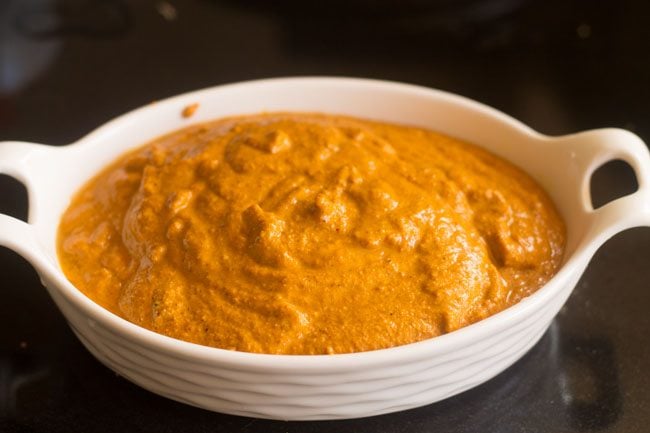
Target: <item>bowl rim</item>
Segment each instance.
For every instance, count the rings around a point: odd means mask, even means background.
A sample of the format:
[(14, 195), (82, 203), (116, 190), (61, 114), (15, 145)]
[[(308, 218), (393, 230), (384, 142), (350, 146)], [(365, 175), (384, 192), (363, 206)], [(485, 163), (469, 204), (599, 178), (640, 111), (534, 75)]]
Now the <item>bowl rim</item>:
[[(357, 368), (393, 363), (408, 359), (424, 358), (465, 346), (525, 318), (532, 312), (551, 301), (587, 264), (589, 259), (606, 239), (625, 228), (618, 227), (612, 230), (583, 236), (574, 251), (563, 258), (562, 265), (554, 276), (539, 289), (519, 302), (489, 317), (449, 333), (404, 345), (362, 352), (334, 354), (310, 355), (270, 354), (235, 351), (202, 345), (173, 338), (139, 326), (111, 312), (93, 301), (74, 286), (65, 276), (60, 268), (58, 257), (52, 258), (40, 251), (28, 251), (29, 259), (38, 271), (47, 277), (48, 288), (57, 292), (86, 315), (92, 327), (97, 322), (110, 332), (116, 332), (143, 347), (160, 349), (179, 359), (191, 358), (196, 362), (208, 366), (217, 364), (237, 369), (273, 371), (317, 371), (339, 372)], [(448, 92), (416, 85), (373, 79), (338, 77), (311, 76), (307, 77), (285, 77), (246, 81), (209, 87), (166, 98), (127, 112), (103, 124), (73, 143), (55, 150), (76, 148), (91, 144), (103, 135), (123, 126), (136, 115), (168, 105), (174, 105), (187, 100), (198, 100), (203, 94), (233, 90), (243, 87), (285, 85), (292, 83), (334, 84), (346, 87), (379, 86), (405, 93), (423, 95), (432, 98), (443, 99), (490, 117), (522, 133), (531, 139), (548, 140), (554, 139), (540, 133), (501, 111), (465, 97)]]

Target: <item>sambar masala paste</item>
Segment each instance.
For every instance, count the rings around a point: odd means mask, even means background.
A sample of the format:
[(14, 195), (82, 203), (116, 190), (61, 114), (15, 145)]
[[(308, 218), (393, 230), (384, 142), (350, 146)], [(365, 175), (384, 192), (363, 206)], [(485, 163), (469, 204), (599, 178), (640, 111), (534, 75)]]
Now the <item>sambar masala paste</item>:
[(523, 171), (477, 147), (425, 129), (319, 114), (277, 113), (223, 119), (175, 131), (121, 157), (83, 187), (63, 216), (59, 230), (58, 253), (63, 270), (73, 284), (94, 301), (135, 324), (172, 337), (204, 345), (242, 351), (285, 354), (321, 354), (365, 351), (410, 343), (449, 332), (485, 318), (521, 300), (548, 281), (560, 265), (565, 239), (563, 222), (545, 192)]

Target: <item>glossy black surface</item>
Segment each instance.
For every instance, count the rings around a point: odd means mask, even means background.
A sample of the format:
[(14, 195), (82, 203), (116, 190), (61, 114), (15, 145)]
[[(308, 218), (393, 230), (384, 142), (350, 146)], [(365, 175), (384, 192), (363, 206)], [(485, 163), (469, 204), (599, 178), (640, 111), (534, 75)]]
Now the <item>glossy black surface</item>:
[[(500, 109), (546, 134), (563, 134), (591, 128), (612, 126), (629, 128), (650, 142), (650, 7), (646, 1), (510, 0), (405, 1), (333, 0), (314, 7), (313, 2), (248, 0), (90, 1), (3, 0), (0, 4), (0, 140), (17, 139), (63, 146), (117, 115), (156, 99), (207, 86), (255, 78), (291, 75), (347, 75), (406, 81), (462, 94)], [(314, 432), (337, 431), (398, 432), (650, 432), (650, 286), (650, 230), (639, 227), (616, 236), (599, 251), (569, 301), (540, 343), (510, 369), (478, 388), (442, 402), (414, 410), (366, 419), (335, 422), (283, 423), (221, 415), (175, 403), (138, 388), (99, 364), (77, 341), (27, 263), (11, 251), (0, 247), (0, 432), (164, 432), (171, 431)], [(612, 163), (597, 173), (593, 182), (594, 202), (600, 203), (634, 188), (634, 178), (625, 164)], [(26, 218), (26, 199), (20, 183), (0, 175), (0, 211)]]

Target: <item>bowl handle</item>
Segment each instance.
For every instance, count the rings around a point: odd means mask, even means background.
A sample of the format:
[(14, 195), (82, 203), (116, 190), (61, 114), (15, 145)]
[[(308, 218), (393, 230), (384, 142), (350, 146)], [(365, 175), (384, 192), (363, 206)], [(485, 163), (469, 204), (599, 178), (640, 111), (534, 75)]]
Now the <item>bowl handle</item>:
[[(650, 153), (645, 143), (636, 135), (626, 130), (613, 128), (609, 128), (584, 132), (575, 136), (582, 142), (582, 146), (577, 146), (576, 150), (586, 165), (585, 176), (583, 180), (583, 198), (591, 217), (591, 230), (597, 234), (601, 244), (614, 235), (626, 229), (642, 226), (650, 226)], [(596, 209), (592, 208), (590, 194), (590, 181), (595, 170), (605, 163), (614, 160), (622, 160), (631, 166), (637, 179), (638, 189), (633, 193), (614, 200)]]
[[(48, 146), (24, 142), (9, 141), (0, 143), (0, 173), (9, 175), (23, 183), (29, 192), (33, 185), (31, 181), (32, 176), (37, 169), (32, 162), (34, 157), (39, 156), (51, 148)], [(0, 213), (0, 244), (15, 251), (33, 263), (35, 258), (40, 255), (41, 249), (38, 245), (34, 229), (32, 225), (13, 217)]]

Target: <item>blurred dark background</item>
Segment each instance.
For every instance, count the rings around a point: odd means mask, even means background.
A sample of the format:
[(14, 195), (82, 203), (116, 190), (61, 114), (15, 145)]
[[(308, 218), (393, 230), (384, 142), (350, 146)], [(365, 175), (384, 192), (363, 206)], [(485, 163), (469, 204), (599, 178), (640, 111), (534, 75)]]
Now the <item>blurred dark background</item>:
[[(22, 140), (58, 145), (71, 143), (113, 117), (149, 102), (194, 89), (253, 78), (304, 75), (345, 75), (402, 81), (452, 91), (495, 107), (551, 136), (600, 127), (624, 127), (650, 140), (650, 2), (639, 0), (334, 0), (323, 2), (288, 0), (0, 0), (0, 140)], [(122, 432), (171, 431), (315, 432), (336, 430), (379, 432), (443, 431), (448, 432), (646, 432), (650, 423), (650, 347), (648, 338), (650, 297), (650, 230), (638, 228), (616, 236), (597, 255), (570, 300), (541, 342), (516, 365), (481, 387), (440, 403), (407, 412), (368, 419), (327, 423), (280, 423), (219, 415), (181, 405), (143, 391), (98, 364), (76, 340), (26, 262), (11, 251), (0, 247), (0, 432)], [(601, 203), (634, 189), (634, 176), (625, 164), (614, 162), (598, 171), (592, 182), (594, 202)], [(0, 174), (0, 211), (25, 219), (27, 204), (24, 188), (16, 181)]]

